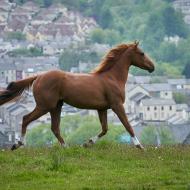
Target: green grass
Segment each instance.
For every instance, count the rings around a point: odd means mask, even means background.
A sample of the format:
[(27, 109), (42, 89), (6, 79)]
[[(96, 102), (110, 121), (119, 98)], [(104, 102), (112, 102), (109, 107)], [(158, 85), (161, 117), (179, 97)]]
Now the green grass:
[(109, 144), (103, 142), (87, 149), (79, 147), (71, 147), (64, 149), (56, 146), (51, 148), (25, 148), (12, 152), (8, 150), (0, 152), (0, 190), (7, 190), (57, 190), (84, 189), (82, 190), (95, 189), (122, 190), (124, 189), (131, 190), (135, 189), (140, 190), (176, 190), (185, 189), (190, 190), (190, 146), (174, 146), (164, 147), (156, 149), (152, 147), (147, 147), (147, 151), (143, 152), (137, 149), (125, 145)]

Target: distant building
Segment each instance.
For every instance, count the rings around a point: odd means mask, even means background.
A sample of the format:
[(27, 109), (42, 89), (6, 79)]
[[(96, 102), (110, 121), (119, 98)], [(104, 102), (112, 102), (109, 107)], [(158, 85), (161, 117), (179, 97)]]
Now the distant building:
[(180, 10), (181, 10), (181, 12), (185, 15), (184, 17), (184, 21), (188, 24), (190, 24), (190, 1), (188, 0), (175, 0), (173, 3), (174, 8)]
[(170, 99), (150, 98), (152, 99), (146, 99), (141, 101), (140, 106), (140, 112), (141, 118), (145, 121), (165, 121), (175, 114), (176, 114), (176, 104), (174, 100)]
[(176, 91), (185, 90), (190, 90), (190, 79), (168, 79), (168, 84), (171, 85), (173, 90), (178, 90)]
[(148, 91), (152, 97), (156, 97), (166, 99), (171, 99), (173, 98), (173, 94), (172, 87), (170, 84), (166, 83), (154, 83), (152, 84), (142, 84), (142, 87)]
[(10, 83), (8, 82), (15, 81), (17, 79), (17, 75), (18, 75), (15, 64), (11, 62), (7, 61), (3, 62), (1, 58), (0, 63), (0, 77), (2, 81), (2, 78), (5, 82), (6, 83)]

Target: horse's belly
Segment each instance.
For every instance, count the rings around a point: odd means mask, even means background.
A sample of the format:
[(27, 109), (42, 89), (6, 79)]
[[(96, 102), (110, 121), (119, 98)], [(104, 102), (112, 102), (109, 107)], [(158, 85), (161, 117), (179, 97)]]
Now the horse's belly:
[(78, 108), (85, 109), (104, 109), (108, 107), (108, 104), (105, 98), (101, 95), (96, 94), (86, 93), (83, 92), (83, 93), (78, 94), (77, 92), (77, 96), (75, 93), (64, 98), (63, 101), (68, 104)]
[(107, 102), (101, 101), (94, 101), (86, 99), (87, 100), (79, 100), (75, 98), (71, 100), (71, 99), (64, 100), (64, 102), (72, 106), (82, 109), (104, 109), (108, 108), (108, 106)]

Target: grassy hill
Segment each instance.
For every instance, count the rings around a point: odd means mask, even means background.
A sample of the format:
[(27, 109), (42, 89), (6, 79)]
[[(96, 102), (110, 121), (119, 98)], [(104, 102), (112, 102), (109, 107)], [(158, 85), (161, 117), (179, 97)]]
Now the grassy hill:
[(170, 189), (175, 190), (186, 189), (186, 190), (190, 189), (190, 147), (175, 146), (159, 148), (148, 147), (146, 151), (142, 152), (134, 148), (124, 145), (110, 144), (106, 144), (102, 142), (90, 148), (86, 149), (79, 147), (70, 147), (66, 149), (62, 149), (58, 147), (48, 148), (38, 148), (34, 149), (28, 148), (24, 148), (14, 152), (8, 151), (0, 151), (0, 189), (3, 190), (22, 190), (20, 189), (29, 190), (42, 190), (46, 189), (50, 190), (77, 189), (114, 189), (125, 189), (130, 190), (134, 189), (151, 190), (157, 189), (161, 190)]

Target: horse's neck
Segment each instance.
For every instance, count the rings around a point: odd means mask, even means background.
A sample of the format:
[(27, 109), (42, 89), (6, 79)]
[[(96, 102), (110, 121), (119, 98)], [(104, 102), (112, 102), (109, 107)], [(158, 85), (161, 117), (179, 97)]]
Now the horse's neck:
[(109, 71), (109, 73), (119, 84), (120, 85), (124, 87), (126, 83), (128, 78), (128, 74), (129, 68), (130, 63), (126, 62), (118, 61)]

